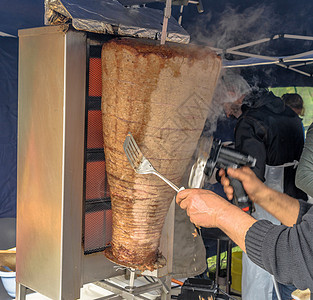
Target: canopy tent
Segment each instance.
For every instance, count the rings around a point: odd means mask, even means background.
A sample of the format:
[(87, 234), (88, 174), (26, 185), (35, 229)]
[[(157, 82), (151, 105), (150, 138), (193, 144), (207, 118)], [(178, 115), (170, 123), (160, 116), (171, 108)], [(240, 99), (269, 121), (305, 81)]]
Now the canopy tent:
[[(291, 86), (295, 85), (312, 86), (313, 82), (310, 76), (313, 71), (313, 66), (310, 62), (312, 53), (307, 53), (308, 57), (303, 56), (301, 61), (287, 62), (285, 58), (313, 50), (313, 19), (311, 14), (313, 3), (305, 0), (294, 1), (290, 0), (263, 1), (231, 0), (213, 1), (202, 1), (204, 13), (199, 14), (196, 7), (192, 6), (184, 10), (182, 25), (190, 35), (191, 41), (212, 47), (222, 55), (224, 67), (241, 73), (245, 79), (256, 78), (265, 78), (269, 86)], [(173, 8), (173, 14), (179, 17), (179, 11)], [(293, 71), (293, 67), (299, 71)], [(303, 66), (297, 65), (303, 63)]]
[(221, 49), (215, 49), (219, 54), (226, 53), (234, 54), (236, 55), (249, 57), (249, 58), (238, 60), (231, 60), (223, 59), (223, 66), (226, 68), (247, 67), (251, 66), (268, 65), (276, 65), (299, 73), (306, 76), (312, 77), (313, 73), (311, 69), (306, 72), (306, 71), (300, 69), (313, 63), (313, 48), (312, 50), (286, 56), (268, 56), (246, 52), (238, 51), (247, 47), (256, 45), (262, 43), (264, 43), (278, 39), (287, 39), (300, 40), (313, 41), (313, 37), (309, 36), (304, 36), (285, 34), (279, 34), (269, 38), (266, 38), (237, 46), (223, 50)]
[[(313, 21), (309, 14), (312, 10), (313, 4), (305, 0), (300, 0), (295, 4), (292, 0), (263, 1), (261, 5), (260, 1), (232, 0), (215, 1), (211, 0), (196, 1), (173, 0), (172, 3), (178, 5), (171, 8), (172, 16), (182, 24), (181, 32), (185, 35), (186, 31), (190, 36), (191, 42), (198, 42), (212, 47), (223, 56), (223, 63), (225, 68), (240, 68), (248, 78), (251, 73), (256, 74), (262, 70), (263, 74), (267, 73), (268, 68), (274, 69), (275, 77), (280, 79), (279, 85), (291, 86), (300, 82), (302, 86), (307, 85), (312, 86), (311, 72), (303, 68), (310, 68), (313, 57)], [(44, 0), (2, 0), (0, 10), (0, 156), (0, 218), (7, 217), (14, 217), (16, 212), (16, 163), (18, 84), (18, 29), (44, 26)], [(282, 41), (282, 35), (273, 35), (272, 32), (290, 32), (290, 35), (283, 35), (285, 39), (292, 38), (298, 47), (288, 46), (281, 55), (273, 54), (273, 40)], [(150, 2), (146, 7), (163, 10), (170, 0), (156, 1), (131, 0), (134, 5)], [(73, 4), (72, 9), (78, 4), (99, 3), (106, 4), (107, 0), (88, 1), (84, 0), (66, 0), (62, 1), (69, 7)], [(269, 8), (273, 10), (278, 20), (274, 25), (264, 22), (264, 18)], [(238, 20), (243, 16), (247, 19), (244, 23), (240, 23), (236, 25), (229, 23), (227, 28), (225, 21), (221, 22), (223, 16), (227, 16), (228, 20)], [(253, 47), (263, 44), (268, 51), (263, 52), (259, 50), (245, 52), (241, 50), (247, 47)], [(80, 16), (76, 10), (66, 10), (70, 14), (69, 18)], [(248, 20), (256, 11), (260, 15), (254, 18), (254, 23)], [(240, 14), (238, 19), (228, 12)], [(176, 26), (175, 21), (169, 25), (169, 29)], [(54, 4), (63, 0), (49, 1)], [(119, 0), (121, 5), (127, 1)], [(229, 27), (233, 30), (227, 35)], [(305, 41), (305, 45), (300, 45), (301, 41)], [(260, 10), (260, 5), (266, 9)], [(159, 28), (164, 29), (163, 23)], [(296, 73), (289, 71), (296, 69)], [(197, 5), (188, 5), (189, 2)], [(273, 38), (264, 38), (271, 35)], [(259, 26), (254, 25), (259, 22)]]

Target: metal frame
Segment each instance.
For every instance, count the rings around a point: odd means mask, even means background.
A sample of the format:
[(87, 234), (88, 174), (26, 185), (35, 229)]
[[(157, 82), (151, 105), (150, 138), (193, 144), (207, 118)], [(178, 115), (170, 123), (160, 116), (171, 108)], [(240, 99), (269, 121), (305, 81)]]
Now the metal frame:
[[(251, 53), (247, 52), (239, 51), (238, 50), (274, 40), (280, 39), (284, 39), (304, 40), (313, 41), (313, 36), (305, 36), (286, 34), (277, 34), (272, 37), (268, 38), (264, 38), (259, 40), (243, 44), (226, 49), (212, 48), (214, 50), (219, 54), (227, 54), (227, 53), (246, 57), (251, 58), (259, 58), (261, 61), (253, 63), (248, 63), (244, 64), (244, 60), (230, 61), (226, 60), (223, 67), (226, 68), (231, 68), (251, 66), (264, 65), (275, 64), (279, 66), (299, 73), (303, 75), (311, 77), (312, 74), (297, 69), (297, 67), (313, 63), (313, 56), (309, 57), (304, 57), (313, 54), (313, 50), (292, 55), (286, 56), (268, 56)], [(287, 64), (293, 62), (299, 62), (295, 64)]]
[(122, 297), (121, 299), (127, 299), (131, 300), (135, 299), (142, 300), (148, 300), (150, 299), (142, 295), (142, 294), (157, 290), (161, 290), (162, 291), (161, 295), (161, 299), (168, 299), (168, 296), (170, 296), (170, 285), (166, 282), (166, 278), (156, 278), (155, 282), (148, 283), (142, 286), (136, 287), (135, 284), (136, 270), (132, 269), (129, 269), (130, 276), (129, 281), (129, 285), (123, 288), (114, 283), (107, 280), (103, 280), (95, 283), (96, 285), (103, 288), (108, 291), (112, 292), (114, 294), (103, 298), (106, 299), (115, 299), (116, 295)]

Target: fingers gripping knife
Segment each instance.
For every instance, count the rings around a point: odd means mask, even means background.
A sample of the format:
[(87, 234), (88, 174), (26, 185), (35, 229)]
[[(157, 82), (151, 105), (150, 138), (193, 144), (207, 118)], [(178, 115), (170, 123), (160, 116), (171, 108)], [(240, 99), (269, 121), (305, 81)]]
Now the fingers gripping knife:
[[(195, 177), (198, 182), (202, 181), (197, 185), (202, 185), (204, 180), (204, 175), (210, 178), (212, 175), (215, 168), (221, 168), (225, 169), (227, 175), (227, 168), (239, 168), (245, 166), (254, 167), (256, 163), (256, 159), (249, 155), (244, 154), (232, 148), (225, 146), (223, 146), (221, 140), (215, 139), (211, 139), (209, 145), (211, 148), (208, 158), (203, 155), (204, 151), (202, 151), (202, 156), (199, 156), (198, 160), (194, 165), (192, 169), (189, 181), (189, 185), (195, 185)], [(234, 178), (228, 177), (231, 185), (234, 189), (234, 194), (233, 203), (245, 211), (249, 211), (249, 206), (248, 197), (240, 181)], [(202, 176), (199, 177), (198, 173), (203, 173)], [(192, 186), (200, 188), (201, 186)]]
[[(244, 166), (254, 167), (256, 163), (256, 159), (249, 155), (246, 155), (240, 152), (228, 147), (222, 145), (221, 140), (214, 139), (213, 142), (212, 147), (209, 158), (204, 169), (204, 173), (211, 178), (214, 168), (221, 168), (225, 169), (227, 177), (227, 168), (231, 167), (235, 169)], [(233, 200), (236, 205), (245, 211), (249, 209), (248, 197), (240, 181), (233, 178), (229, 177), (230, 183), (234, 190), (234, 195)]]

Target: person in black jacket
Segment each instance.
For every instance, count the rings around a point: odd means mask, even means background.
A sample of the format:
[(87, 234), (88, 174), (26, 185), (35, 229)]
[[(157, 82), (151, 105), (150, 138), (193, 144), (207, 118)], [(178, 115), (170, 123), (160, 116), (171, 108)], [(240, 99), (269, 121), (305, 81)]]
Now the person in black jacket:
[[(264, 182), (265, 178), (266, 165), (271, 166), (276, 166), (294, 162), (299, 160), (303, 149), (304, 141), (301, 119), (289, 106), (285, 106), (281, 99), (265, 89), (260, 89), (254, 91), (243, 100), (242, 111), (243, 112), (237, 123), (235, 131), (235, 148), (257, 158), (257, 162), (253, 170), (257, 177)], [(284, 192), (291, 196), (296, 198), (307, 199), (306, 194), (295, 186), (295, 178), (296, 168), (292, 166), (284, 168)]]
[(287, 105), (298, 115), (301, 120), (302, 125), (304, 134), (305, 136), (305, 130), (301, 117), (304, 116), (305, 110), (304, 106), (304, 102), (302, 98), (299, 94), (295, 93), (289, 93), (282, 95), (281, 98), (285, 103), (285, 105)]
[[(300, 158), (304, 143), (303, 127), (299, 116), (288, 106), (284, 102), (281, 98), (277, 97), (271, 92), (264, 88), (255, 88), (243, 101), (242, 110), (242, 114), (237, 123), (235, 131), (235, 148), (241, 152), (247, 153), (257, 159), (256, 166), (252, 169), (258, 178), (264, 182), (267, 186), (296, 198), (307, 199), (306, 194), (295, 186), (296, 165)], [(259, 298), (253, 298), (258, 299), (270, 300), (272, 292), (272, 279), (270, 275), (254, 264), (244, 255), (243, 260), (242, 299), (247, 300), (252, 299), (253, 295), (257, 294)], [(266, 219), (275, 224), (280, 224), (279, 220), (266, 212), (262, 207), (255, 205), (255, 211), (252, 215), (258, 220), (262, 219)], [(296, 289), (294, 286), (286, 286), (278, 284), (281, 295), (283, 299), (291, 299), (291, 292)], [(273, 300), (276, 299), (276, 292), (274, 288), (273, 293)]]

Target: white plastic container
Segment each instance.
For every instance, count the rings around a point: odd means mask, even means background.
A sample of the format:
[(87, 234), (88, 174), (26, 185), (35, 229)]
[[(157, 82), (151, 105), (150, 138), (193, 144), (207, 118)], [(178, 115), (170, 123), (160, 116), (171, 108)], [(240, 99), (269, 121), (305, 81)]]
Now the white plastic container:
[(10, 297), (11, 297), (15, 298), (16, 292), (16, 272), (4, 272), (0, 271), (0, 275), (3, 285)]

